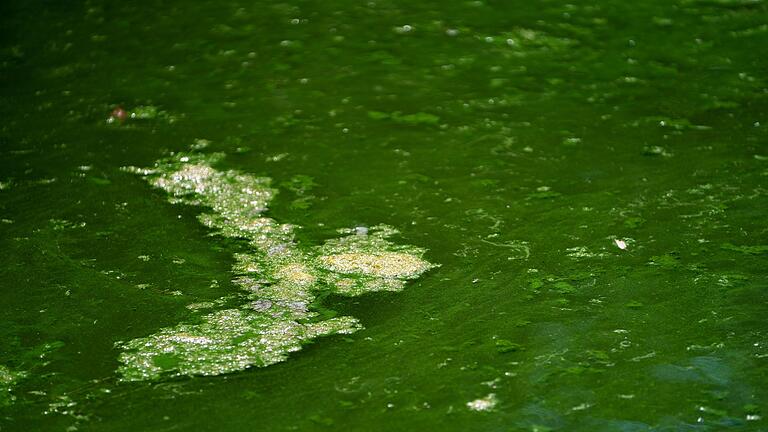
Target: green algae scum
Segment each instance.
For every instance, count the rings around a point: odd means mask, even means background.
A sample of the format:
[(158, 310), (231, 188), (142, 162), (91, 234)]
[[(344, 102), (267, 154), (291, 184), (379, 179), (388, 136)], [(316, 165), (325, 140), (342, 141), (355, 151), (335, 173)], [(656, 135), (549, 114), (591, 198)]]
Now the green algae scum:
[(11, 0), (0, 3), (0, 246), (0, 431), (582, 431), (586, 432), (767, 431), (768, 422), (768, 4), (763, 0), (538, 1), (301, 1), (137, 2)]
[(270, 179), (257, 178), (232, 171), (220, 172), (209, 165), (221, 156), (202, 157), (192, 154), (182, 154), (157, 164), (154, 169), (127, 169), (149, 177), (152, 184), (171, 193), (171, 202), (207, 206), (213, 211), (199, 216), (202, 222), (223, 236), (246, 239), (254, 252), (236, 256), (232, 272), (238, 277), (232, 282), (246, 293), (251, 303), (240, 309), (224, 309), (201, 317), (202, 323), (195, 325), (182, 324), (120, 345), (127, 350), (120, 357), (122, 364), (119, 370), (125, 380), (143, 380), (168, 375), (218, 375), (242, 370), (252, 366), (265, 366), (284, 360), (289, 352), (299, 350), (302, 343), (321, 335), (351, 333), (361, 328), (357, 319), (348, 316), (317, 321), (318, 313), (309, 310), (309, 305), (316, 300), (316, 292), (328, 291), (348, 295), (357, 295), (380, 290), (398, 291), (404, 287), (404, 279), (414, 278), (434, 266), (420, 258), (424, 251), (414, 247), (394, 246), (385, 238), (398, 232), (386, 226), (358, 229), (346, 237), (329, 241), (321, 247), (303, 252), (294, 243), (292, 225), (279, 223), (261, 214), (276, 191), (269, 186)]

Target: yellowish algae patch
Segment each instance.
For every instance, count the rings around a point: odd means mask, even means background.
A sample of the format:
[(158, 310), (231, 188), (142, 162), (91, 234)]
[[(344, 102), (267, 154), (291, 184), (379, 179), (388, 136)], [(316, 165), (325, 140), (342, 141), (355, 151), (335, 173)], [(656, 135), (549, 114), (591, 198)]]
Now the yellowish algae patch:
[(284, 281), (289, 284), (303, 286), (310, 286), (316, 283), (317, 279), (304, 264), (297, 263), (291, 263), (277, 268), (275, 275), (279, 280)]
[[(321, 247), (299, 248), (294, 239), (294, 226), (280, 223), (263, 215), (276, 192), (268, 178), (255, 177), (235, 171), (221, 171), (213, 167), (223, 156), (218, 154), (181, 153), (160, 161), (150, 169), (130, 168), (125, 170), (145, 176), (150, 184), (169, 193), (169, 201), (208, 208), (208, 212), (199, 215), (200, 221), (220, 235), (248, 241), (249, 252), (234, 255), (233, 283), (239, 287), (246, 302), (243, 307), (221, 310), (199, 317), (199, 323), (184, 323), (160, 330), (152, 335), (117, 344), (121, 350), (119, 372), (126, 381), (154, 379), (164, 376), (216, 375), (269, 365), (285, 360), (290, 352), (299, 350), (303, 344), (319, 336), (351, 333), (361, 328), (357, 319), (349, 316), (318, 320), (318, 314), (310, 308), (320, 292), (334, 292), (345, 295), (360, 295), (368, 292), (401, 290), (407, 280), (416, 278), (434, 266), (422, 258), (425, 250), (412, 246), (396, 245), (387, 239), (398, 231), (384, 225), (340, 231), (344, 236), (326, 241)], [(193, 306), (189, 308), (199, 313), (200, 308)]]
[(317, 250), (316, 266), (326, 271), (324, 280), (335, 292), (345, 295), (359, 295), (367, 292), (380, 291), (398, 291), (403, 289), (406, 280), (414, 279), (435, 266), (422, 258), (425, 250), (414, 246), (394, 244), (387, 239), (399, 232), (385, 225), (380, 225), (365, 229), (346, 229), (339, 231), (347, 236), (329, 240)]
[(347, 274), (357, 273), (384, 278), (405, 278), (417, 276), (429, 268), (429, 264), (417, 257), (403, 253), (389, 252), (380, 254), (358, 253), (346, 253), (319, 257), (324, 268), (340, 273)]

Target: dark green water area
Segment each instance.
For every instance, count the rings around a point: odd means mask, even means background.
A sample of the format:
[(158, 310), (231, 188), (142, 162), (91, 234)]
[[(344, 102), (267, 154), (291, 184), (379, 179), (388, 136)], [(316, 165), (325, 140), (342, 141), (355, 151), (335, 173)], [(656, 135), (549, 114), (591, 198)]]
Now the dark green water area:
[(8, 0), (0, 8), (0, 431), (623, 431), (768, 431), (768, 4), (765, 0), (523, 1), (156, 1), (152, 2)]

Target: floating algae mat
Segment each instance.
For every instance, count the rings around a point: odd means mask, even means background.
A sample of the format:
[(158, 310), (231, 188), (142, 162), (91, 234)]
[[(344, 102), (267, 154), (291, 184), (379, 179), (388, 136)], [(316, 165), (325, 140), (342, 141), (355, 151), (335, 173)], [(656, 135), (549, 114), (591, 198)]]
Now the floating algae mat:
[(280, 223), (263, 215), (276, 191), (270, 185), (270, 179), (255, 177), (235, 171), (219, 171), (212, 166), (223, 156), (182, 153), (159, 162), (151, 169), (127, 168), (142, 175), (153, 185), (169, 193), (171, 202), (205, 207), (210, 211), (199, 215), (200, 221), (223, 236), (248, 240), (251, 253), (235, 255), (234, 282), (248, 297), (249, 303), (239, 309), (220, 310), (202, 317), (202, 322), (165, 328), (154, 334), (119, 344), (122, 349), (120, 372), (125, 380), (133, 381), (168, 376), (195, 375), (216, 375), (269, 365), (285, 360), (289, 353), (300, 349), (301, 345), (319, 336), (352, 333), (362, 327), (357, 319), (349, 316), (320, 320), (310, 307), (318, 293), (330, 292), (351, 296), (377, 291), (397, 291), (403, 289), (406, 281), (417, 277), (434, 266), (422, 258), (424, 250), (417, 247), (397, 245), (386, 239), (398, 231), (386, 226), (342, 230), (343, 238), (330, 240), (318, 248), (301, 248), (294, 240), (294, 226)]

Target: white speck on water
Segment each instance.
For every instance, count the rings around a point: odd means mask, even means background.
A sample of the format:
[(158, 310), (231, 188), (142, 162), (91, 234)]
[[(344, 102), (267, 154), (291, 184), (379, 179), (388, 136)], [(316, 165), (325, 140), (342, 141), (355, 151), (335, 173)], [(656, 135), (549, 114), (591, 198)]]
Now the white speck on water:
[(571, 408), (571, 411), (581, 411), (591, 407), (591, 404), (585, 403), (583, 403), (579, 405)]
[(618, 239), (614, 239), (614, 242), (618, 248), (622, 250), (626, 250), (627, 248), (627, 244), (624, 240)]
[(490, 411), (494, 409), (498, 402), (495, 394), (490, 392), (486, 397), (477, 399), (469, 402), (466, 404), (469, 409), (475, 411)]
[(287, 153), (281, 153), (276, 155), (268, 156), (266, 159), (267, 162), (277, 162), (281, 161), (290, 155)]

